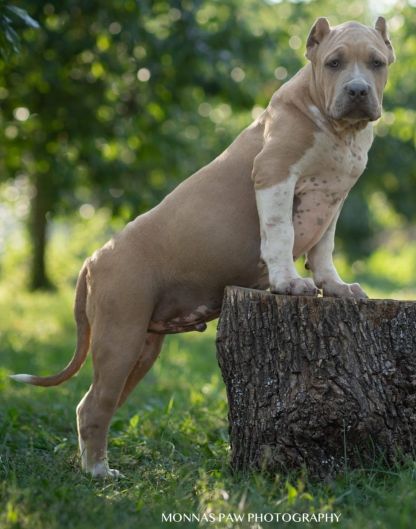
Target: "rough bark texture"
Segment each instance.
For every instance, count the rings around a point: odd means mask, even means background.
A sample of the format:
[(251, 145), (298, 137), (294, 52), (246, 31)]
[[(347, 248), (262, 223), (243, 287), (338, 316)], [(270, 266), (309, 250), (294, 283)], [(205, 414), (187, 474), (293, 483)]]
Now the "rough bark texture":
[(237, 470), (256, 468), (280, 471), (305, 467), (316, 477), (329, 477), (346, 468), (372, 465), (382, 457), (387, 464), (407, 454), (414, 456), (416, 440), (416, 303), (390, 300), (364, 300), (278, 296), (267, 292), (234, 287), (227, 287), (217, 333), (217, 355), (227, 389), (228, 400), (232, 467)]
[(43, 289), (52, 289), (52, 284), (47, 275), (45, 261), (45, 255), (47, 240), (47, 214), (51, 207), (51, 195), (46, 178), (39, 174), (35, 179), (34, 183), (35, 193), (31, 205), (30, 230), (30, 234), (32, 246), (32, 252), (31, 275), (30, 286), (32, 290)]

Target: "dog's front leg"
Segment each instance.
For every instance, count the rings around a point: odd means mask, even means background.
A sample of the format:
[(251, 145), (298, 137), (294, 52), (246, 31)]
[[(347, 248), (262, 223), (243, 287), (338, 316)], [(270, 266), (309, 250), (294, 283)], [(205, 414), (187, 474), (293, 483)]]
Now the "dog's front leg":
[[(270, 287), (272, 292), (291, 295), (316, 295), (318, 291), (313, 281), (308, 278), (302, 278), (296, 271), (293, 260), (294, 232), (292, 216), (294, 193), (297, 178), (297, 174), (290, 174), (287, 178), (269, 187), (262, 189), (256, 189), (256, 200), (260, 223), (261, 239), (261, 257), (268, 267)], [(261, 171), (262, 154), (268, 155), (262, 152), (255, 160), (255, 172)]]
[(334, 242), (336, 225), (342, 206), (341, 204), (336, 215), (325, 233), (318, 243), (307, 253), (307, 267), (312, 271), (315, 283), (318, 287), (322, 289), (325, 296), (342, 297), (353, 297), (361, 299), (368, 297), (361, 287), (358, 283), (348, 284), (343, 281), (338, 274), (333, 261)]

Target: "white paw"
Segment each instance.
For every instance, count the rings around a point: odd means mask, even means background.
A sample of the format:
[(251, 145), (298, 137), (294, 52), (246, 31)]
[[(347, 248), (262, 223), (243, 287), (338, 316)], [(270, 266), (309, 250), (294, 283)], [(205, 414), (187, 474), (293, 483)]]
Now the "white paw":
[(368, 295), (364, 291), (358, 283), (346, 284), (348, 283), (333, 281), (322, 281), (320, 285), (323, 291), (323, 296), (342, 297), (350, 297), (358, 299), (367, 299)]
[(113, 469), (109, 468), (108, 471), (107, 475), (105, 477), (116, 479), (121, 479), (125, 478), (125, 475), (124, 475), (119, 471), (117, 469)]
[(86, 470), (93, 478), (99, 478), (103, 479), (107, 478), (114, 479), (120, 479), (126, 477), (122, 473), (115, 469), (110, 469), (106, 460), (101, 462), (97, 463), (90, 468)]
[(318, 296), (319, 291), (312, 279), (308, 278), (295, 277), (290, 279), (278, 282), (270, 287), (271, 292), (279, 294), (289, 295), (306, 296)]

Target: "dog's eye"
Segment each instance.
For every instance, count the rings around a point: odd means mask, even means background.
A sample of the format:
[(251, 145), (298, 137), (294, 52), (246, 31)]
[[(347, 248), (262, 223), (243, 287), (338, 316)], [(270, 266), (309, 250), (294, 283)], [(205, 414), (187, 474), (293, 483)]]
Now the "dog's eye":
[(373, 59), (372, 62), (372, 66), (375, 68), (381, 68), (381, 67), (385, 66), (385, 63), (382, 61), (378, 59)]
[(340, 66), (340, 60), (336, 59), (332, 59), (326, 64), (329, 68), (334, 69), (338, 69)]

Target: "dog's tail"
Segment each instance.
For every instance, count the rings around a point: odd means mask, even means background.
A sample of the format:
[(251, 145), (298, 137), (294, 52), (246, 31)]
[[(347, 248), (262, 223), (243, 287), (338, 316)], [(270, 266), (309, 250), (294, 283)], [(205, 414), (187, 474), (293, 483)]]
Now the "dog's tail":
[(68, 379), (78, 372), (85, 360), (88, 353), (90, 341), (90, 326), (87, 318), (86, 309), (87, 287), (86, 280), (88, 259), (84, 264), (80, 272), (77, 283), (75, 299), (74, 312), (77, 328), (77, 346), (74, 355), (70, 362), (62, 371), (55, 375), (43, 377), (25, 374), (18, 374), (10, 376), (13, 380), (39, 386), (54, 386), (60, 384)]

